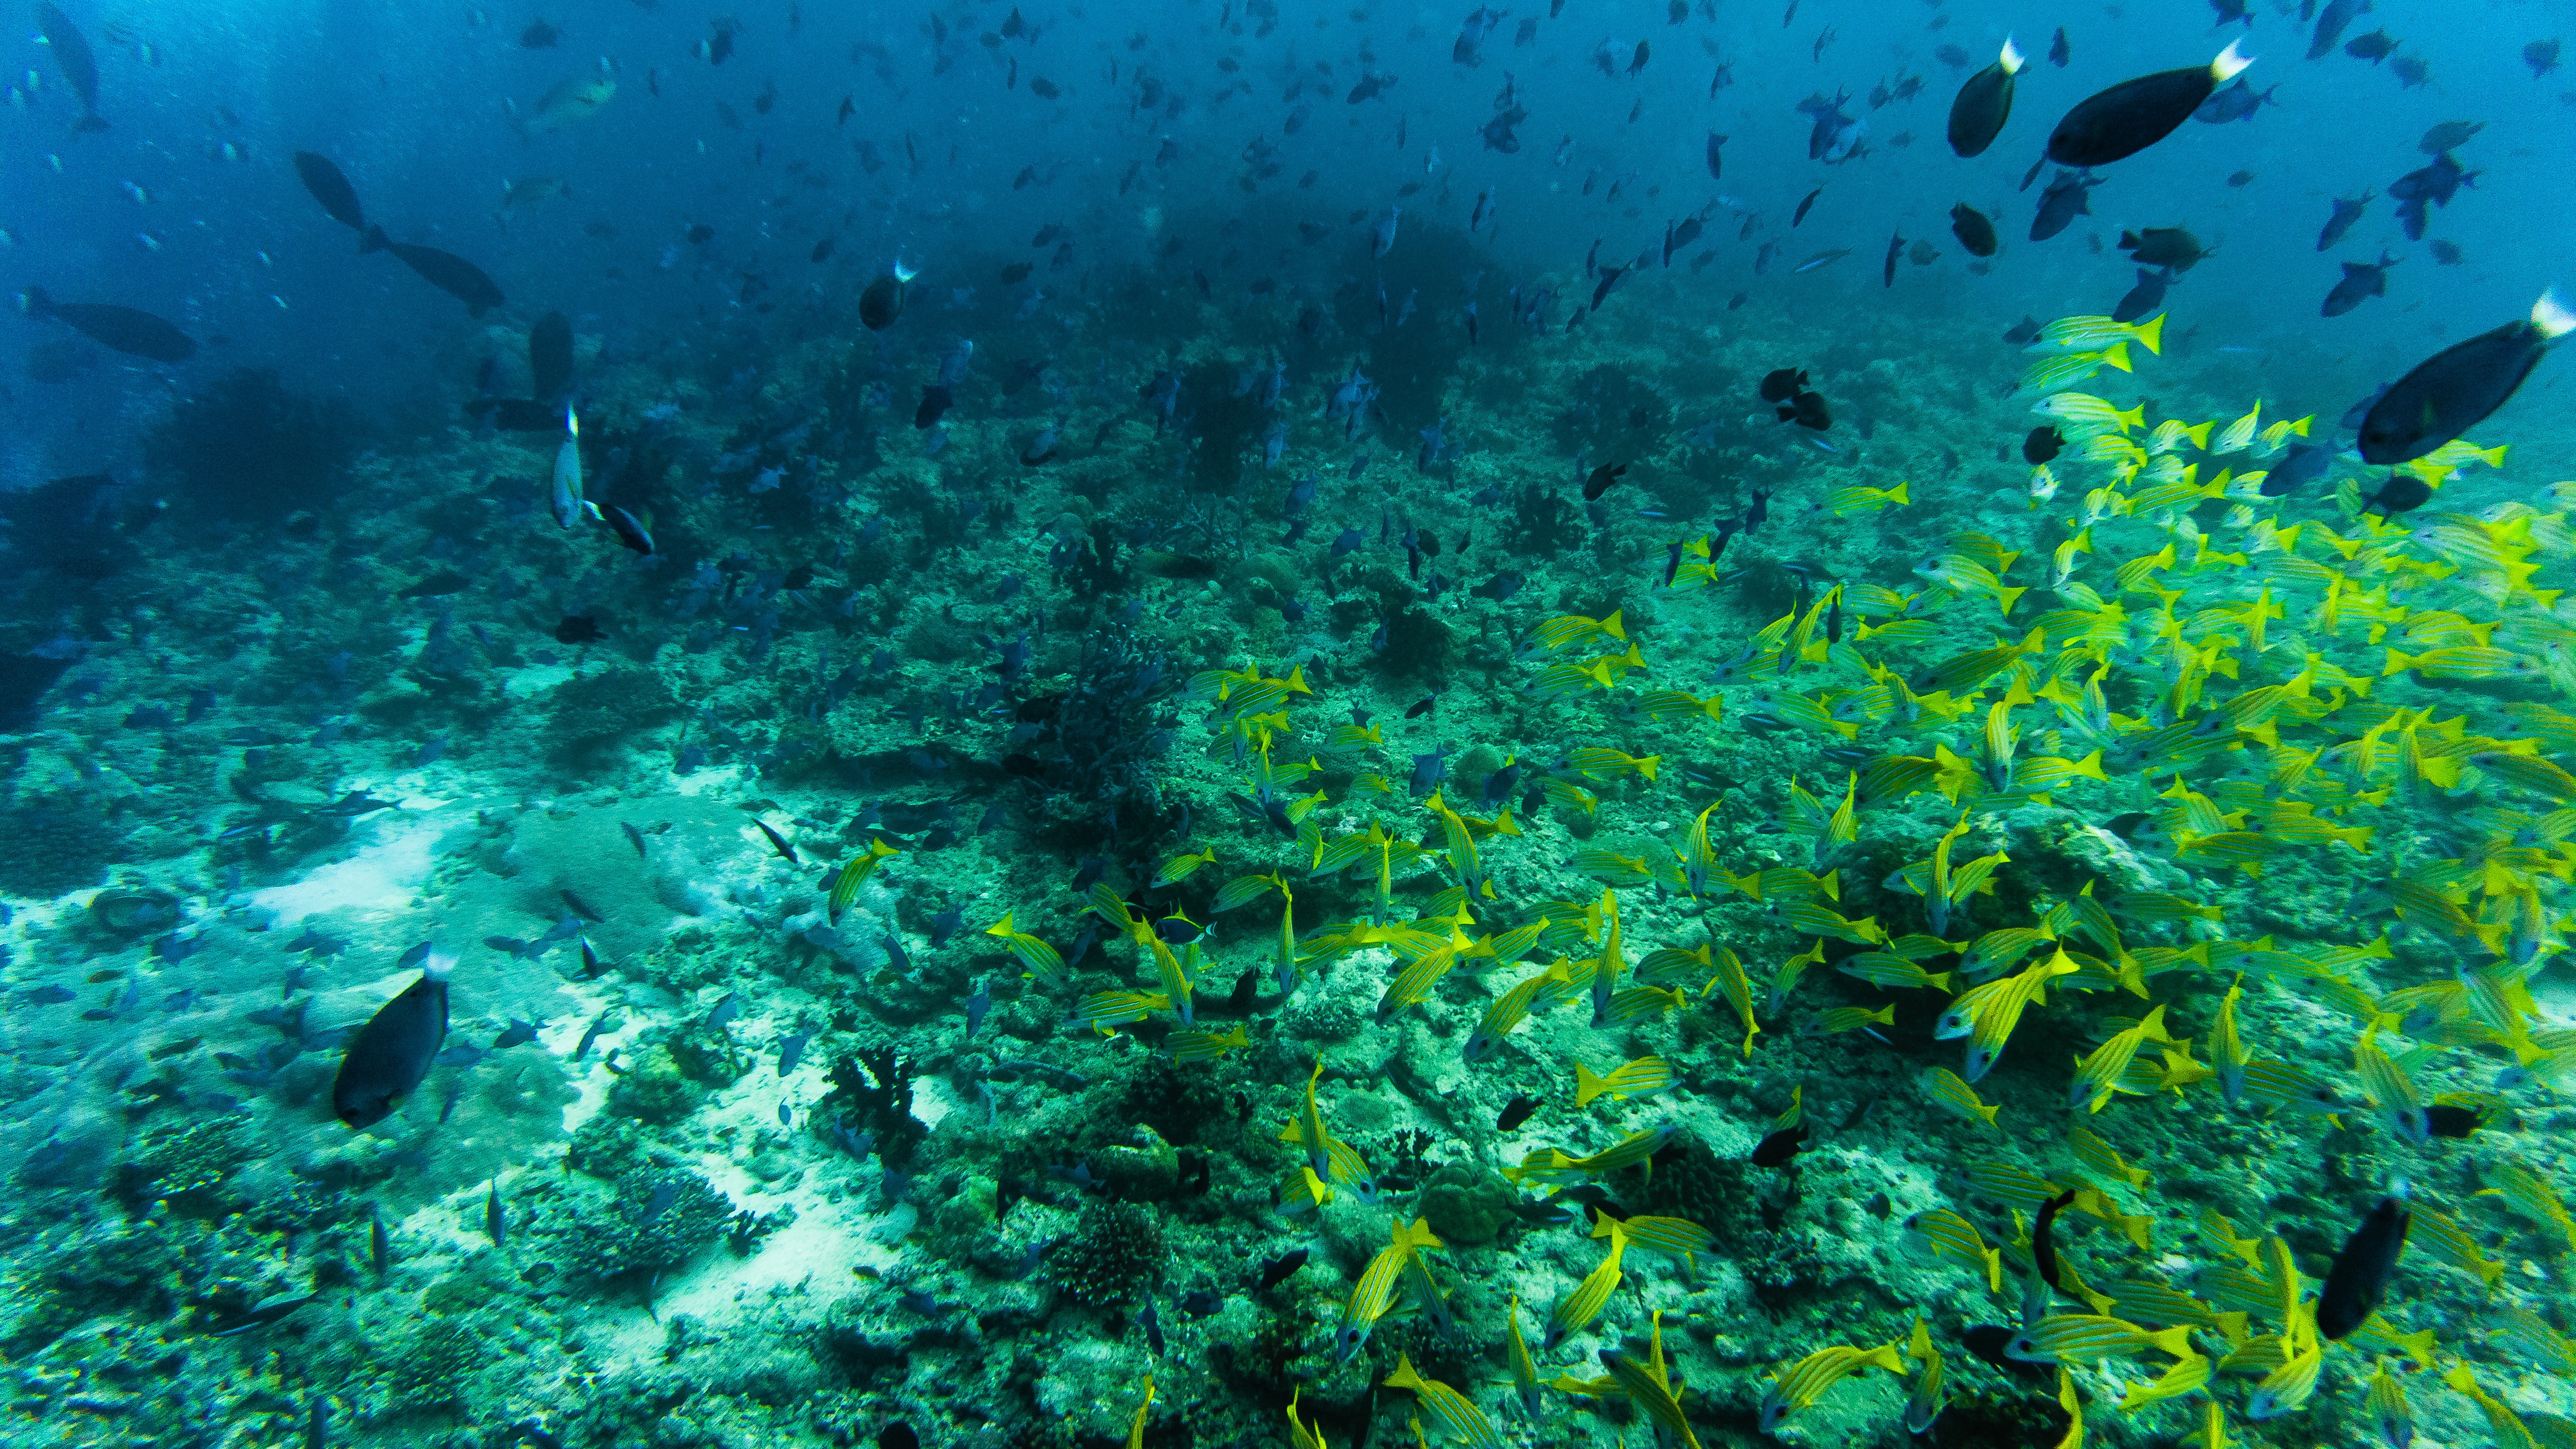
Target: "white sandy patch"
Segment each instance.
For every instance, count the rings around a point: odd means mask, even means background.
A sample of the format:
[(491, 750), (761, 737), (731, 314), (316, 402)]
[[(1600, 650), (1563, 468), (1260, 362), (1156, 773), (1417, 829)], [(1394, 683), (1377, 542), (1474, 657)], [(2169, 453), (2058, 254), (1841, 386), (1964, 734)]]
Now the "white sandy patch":
[(889, 1216), (866, 1209), (874, 1192), (843, 1178), (844, 1200), (835, 1204), (825, 1195), (832, 1176), (810, 1166), (798, 1188), (777, 1196), (747, 1191), (748, 1179), (736, 1166), (719, 1158), (701, 1158), (698, 1167), (740, 1206), (767, 1215), (784, 1203), (795, 1206), (797, 1221), (763, 1238), (750, 1258), (738, 1258), (722, 1243), (705, 1250), (683, 1277), (663, 1279), (650, 1316), (639, 1310), (618, 1316), (611, 1331), (612, 1372), (647, 1367), (659, 1361), (667, 1338), (667, 1324), (675, 1315), (686, 1314), (711, 1333), (723, 1333), (776, 1297), (805, 1285), (822, 1302), (870, 1285), (853, 1274), (862, 1265), (888, 1275), (899, 1263), (897, 1252), (873, 1240), (871, 1232)]
[(558, 664), (533, 666), (516, 671), (508, 677), (504, 684), (504, 693), (515, 699), (528, 699), (544, 693), (572, 679), (575, 673), (571, 667)]
[(357, 830), (372, 830), (375, 837), (352, 857), (322, 867), (294, 882), (250, 893), (249, 905), (270, 914), (275, 927), (289, 927), (315, 914), (349, 911), (366, 920), (384, 919), (411, 909), (418, 893), (431, 874), (433, 848), (447, 823), (407, 810), (382, 812), (359, 823)]

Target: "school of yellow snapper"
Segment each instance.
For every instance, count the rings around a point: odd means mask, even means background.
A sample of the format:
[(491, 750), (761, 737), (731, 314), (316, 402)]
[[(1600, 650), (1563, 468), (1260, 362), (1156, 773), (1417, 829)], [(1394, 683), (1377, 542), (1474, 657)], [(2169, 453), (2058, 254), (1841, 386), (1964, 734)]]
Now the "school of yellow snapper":
[[(1617, 700), (1648, 720), (1705, 723), (1746, 714), (1841, 745), (1878, 726), (1905, 740), (1835, 780), (1793, 781), (1778, 833), (1808, 858), (1732, 873), (1712, 850), (1709, 805), (1661, 858), (1584, 848), (1565, 864), (1600, 888), (1515, 909), (1497, 898), (1482, 853), (1521, 833), (1508, 807), (1481, 818), (1367, 768), (1377, 729), (1343, 724), (1316, 740), (1290, 717), (1307, 683), (1247, 668), (1196, 677), (1257, 802), (1285, 801), (1295, 867), (1236, 876), (1216, 897), (1220, 913), (1280, 896), (1274, 967), (1283, 993), (1364, 949), (1392, 954), (1379, 1019), (1422, 1005), (1451, 971), (1490, 972), (1493, 998), (1463, 1048), (1472, 1063), (1532, 1018), (1588, 997), (1595, 1027), (1709, 1007), (1739, 1027), (1746, 1059), (1809, 969), (1949, 996), (1933, 1036), (1965, 1041), (1960, 1066), (1922, 1071), (1925, 1098), (1957, 1115), (1960, 1152), (2058, 1130), (2004, 1119), (1976, 1087), (2016, 1035), (2077, 992), (2136, 1002), (2070, 1069), (2064, 1148), (2081, 1172), (1971, 1159), (1966, 1181), (2008, 1211), (2012, 1234), (1994, 1247), (1968, 1214), (1942, 1207), (1909, 1219), (1909, 1242), (2000, 1296), (2020, 1276), (2019, 1329), (1992, 1329), (1979, 1357), (2053, 1379), (2068, 1447), (2085, 1441), (2088, 1403), (2202, 1446), (2322, 1442), (2306, 1416), (2322, 1382), (2355, 1386), (2360, 1418), (2389, 1449), (2407, 1449), (2426, 1392), (2456, 1393), (2504, 1446), (2576, 1446), (2576, 1420), (2512, 1407), (2500, 1395), (2518, 1368), (2576, 1380), (2576, 1344), (2526, 1308), (2466, 1322), (2507, 1276), (2480, 1238), (2500, 1210), (2576, 1247), (2576, 1221), (2545, 1177), (2504, 1150), (2480, 1151), (2481, 1193), (2458, 1201), (2396, 1184), (2360, 1229), (2389, 1259), (2359, 1297), (2303, 1267), (2281, 1235), (2198, 1210), (2195, 1241), (2159, 1240), (2152, 1171), (2122, 1153), (2123, 1112), (2228, 1108), (2363, 1122), (2420, 1151), (2510, 1118), (2507, 1091), (2564, 1087), (2576, 1073), (2576, 1031), (2547, 1025), (2524, 982), (2561, 947), (2557, 889), (2576, 875), (2576, 717), (2531, 696), (2576, 694), (2576, 629), (2536, 578), (2576, 552), (2576, 481), (2549, 488), (2549, 503), (2373, 516), (2349, 480), (2328, 509), (2265, 493), (2265, 459), (2309, 432), (2310, 419), (2159, 419), (2065, 388), (2158, 343), (2159, 325), (2078, 316), (2049, 325), (2026, 389), (2066, 433), (2067, 457), (2032, 469), (2030, 507), (2070, 508), (2044, 557), (1962, 531), (1913, 569), (1919, 588), (1835, 584), (1767, 625), (1720, 674), (1736, 701), (1647, 685), (1654, 668), (1619, 616), (1550, 619), (1529, 688), (1544, 696)], [(2378, 895), (2352, 909), (2353, 940), (2284, 943), (2231, 926), (2227, 908), (2179, 891), (2085, 887), (2012, 922), (1976, 911), (2015, 866), (2002, 850), (1961, 858), (1981, 815), (2117, 783), (2155, 806), (2096, 824), (2218, 886), (2315, 852), (2357, 857)], [(1664, 1439), (1696, 1447), (1691, 1390), (1663, 1351), (1663, 1309), (1648, 1313), (1642, 1355), (1606, 1329), (1599, 1374), (1538, 1362), (1605, 1318), (1632, 1248), (1688, 1263), (1722, 1245), (1686, 1219), (1594, 1213), (1599, 1265), (1553, 1305), (1534, 1356), (1512, 1298), (1503, 1384), (1534, 1423), (1572, 1404), (1626, 1403)], [(1767, 1373), (1759, 1419), (1768, 1433), (1871, 1370), (1910, 1382), (1906, 1427), (1930, 1430), (1953, 1380), (1927, 1315), (1884, 1345), (1826, 1344)], [(1151, 961), (1160, 989), (1090, 993), (1073, 1016), (1104, 1033), (1168, 1012), (1175, 1058), (1209, 1062), (1251, 1042), (1190, 1024), (1202, 945), (1172, 946), (1111, 888), (1094, 887), (1089, 908)], [(1864, 818), (1930, 792), (1948, 824), (1886, 885), (1920, 900), (1920, 928), (1844, 915), (1837, 863)], [(1721, 937), (1648, 946), (1623, 930), (1619, 893), (1649, 886), (1701, 902), (1747, 897), (1809, 943), (1783, 961), (1747, 961)], [(1428, 1225), (1401, 1215), (1345, 1307), (1335, 1349), (1347, 1359), (1404, 1296), (1447, 1326)], [(1284, 1142), (1283, 1213), (1372, 1189), (1367, 1163), (1317, 1107), (1318, 1060)], [(1431, 1381), (1402, 1359), (1382, 1384), (1412, 1394), (1418, 1439), (1501, 1445), (1476, 1385)], [(1589, 1154), (1536, 1150), (1504, 1175), (1524, 1187), (1563, 1187), (1650, 1162), (1676, 1129), (1655, 1122)], [(1656, 778), (1662, 759), (1587, 744), (1537, 778), (1549, 804), (1590, 814), (1603, 781)], [(2253, 999), (2278, 992), (2350, 1018), (2339, 1044), (2264, 1039), (2246, 1025)], [(1298, 929), (1292, 880), (1357, 870), (1373, 887), (1370, 918)], [(1575, 1065), (1576, 1106), (1651, 1096), (1677, 1076), (1651, 1055), (1606, 1071)], [(2430, 489), (2507, 453), (2458, 441), (2402, 469)], [(1041, 984), (1064, 978), (1061, 957), (1005, 920), (991, 929)], [(2457, 964), (2444, 976), (2396, 985), (2397, 932)], [(1703, 589), (1723, 578), (1706, 537), (1683, 545), (1668, 586)], [(1903, 486), (1836, 490), (1837, 515), (1908, 506)], [(1347, 799), (1297, 795), (1329, 755), (1358, 773)], [(1785, 1163), (1805, 1133), (1794, 1101), (1752, 1160)], [(2096, 1221), (2080, 1270), (2051, 1229), (2061, 1209)], [(1872, 1034), (1894, 1008), (1824, 1011), (1815, 1030)], [(1397, 882), (1428, 871), (1452, 878), (1426, 910), (1398, 908)], [(2408, 1247), (2409, 1281), (2377, 1312), (2387, 1267)], [(1213, 848), (1165, 867), (1165, 885), (1217, 860)], [(2382, 651), (2377, 673), (2337, 666), (2356, 646)], [(1290, 1403), (1291, 1442), (1324, 1446)]]

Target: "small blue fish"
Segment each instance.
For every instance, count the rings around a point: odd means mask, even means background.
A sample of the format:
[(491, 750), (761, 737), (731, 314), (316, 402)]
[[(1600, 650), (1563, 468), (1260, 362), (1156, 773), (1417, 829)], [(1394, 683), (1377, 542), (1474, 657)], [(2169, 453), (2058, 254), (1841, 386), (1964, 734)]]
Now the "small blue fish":
[(805, 1048), (814, 1033), (809, 1030), (786, 1037), (782, 1042), (778, 1066), (779, 1076), (783, 1078), (793, 1072), (800, 1061)]
[(970, 1039), (975, 1035), (990, 1009), (991, 1003), (988, 985), (985, 979), (979, 978), (966, 1001), (967, 1026), (965, 1036)]
[(1411, 792), (1418, 797), (1426, 795), (1439, 784), (1445, 773), (1445, 750), (1436, 749), (1429, 753), (1418, 753), (1413, 756), (1413, 769), (1410, 779)]

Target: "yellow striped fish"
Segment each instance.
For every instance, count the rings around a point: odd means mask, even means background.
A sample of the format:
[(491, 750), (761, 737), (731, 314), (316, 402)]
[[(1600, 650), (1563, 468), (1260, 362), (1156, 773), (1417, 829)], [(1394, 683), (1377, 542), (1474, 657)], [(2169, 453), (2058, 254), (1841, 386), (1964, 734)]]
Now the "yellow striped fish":
[(1614, 1229), (1630, 1243), (1683, 1260), (1686, 1270), (1695, 1273), (1695, 1254), (1709, 1250), (1714, 1235), (1707, 1229), (1686, 1219), (1639, 1215), (1617, 1220), (1603, 1214), (1598, 1216), (1590, 1236), (1596, 1239), (1612, 1236)]
[(1378, 1252), (1364, 1271), (1346, 1306), (1343, 1323), (1337, 1335), (1336, 1361), (1346, 1361), (1365, 1343), (1375, 1322), (1387, 1312), (1408, 1258), (1422, 1250), (1442, 1247), (1440, 1240), (1429, 1229), (1426, 1220), (1418, 1218), (1408, 1226), (1399, 1221), (1392, 1229), (1390, 1246)]
[(1615, 1219), (1607, 1219), (1610, 1248), (1602, 1263), (1557, 1302), (1542, 1342), (1542, 1351), (1554, 1349), (1571, 1335), (1586, 1328), (1599, 1317), (1622, 1279), (1621, 1265), (1627, 1238)]
[(2179, 1358), (2194, 1355), (2188, 1326), (2155, 1331), (2107, 1315), (2065, 1314), (2050, 1316), (2011, 1338), (2005, 1346), (2005, 1355), (2021, 1361), (2092, 1365), (2107, 1357), (2131, 1356), (2153, 1349)]
[(1237, 1023), (1231, 1031), (1220, 1034), (1212, 1030), (1179, 1030), (1172, 1033), (1168, 1041), (1177, 1062), (1202, 1062), (1220, 1059), (1235, 1049), (1249, 1046), (1248, 1029), (1243, 1023)]
[(1651, 1317), (1649, 1357), (1642, 1363), (1623, 1351), (1603, 1350), (1599, 1356), (1603, 1366), (1635, 1405), (1668, 1436), (1667, 1443), (1677, 1439), (1686, 1449), (1702, 1449), (1676, 1397), (1666, 1369), (1662, 1350), (1659, 1309)]
[(1815, 1404), (1823, 1394), (1847, 1377), (1874, 1367), (1902, 1377), (1908, 1371), (1894, 1344), (1864, 1350), (1844, 1345), (1820, 1349), (1784, 1369), (1766, 1391), (1760, 1407), (1759, 1428), (1765, 1434), (1772, 1434), (1786, 1418)]
[(1983, 1103), (1971, 1085), (1947, 1069), (1935, 1066), (1927, 1068), (1917, 1079), (1929, 1097), (1939, 1105), (1991, 1127), (1995, 1126), (2000, 1107)]
[(1423, 1378), (1410, 1364), (1408, 1358), (1400, 1353), (1398, 1368), (1383, 1381), (1385, 1387), (1406, 1389), (1415, 1393), (1446, 1437), (1476, 1449), (1503, 1449), (1503, 1441), (1488, 1419), (1469, 1397), (1447, 1384)]
[(1550, 987), (1558, 988), (1565, 996), (1572, 996), (1575, 986), (1567, 959), (1559, 956), (1549, 967), (1514, 984), (1488, 1007), (1479, 1023), (1462, 1047), (1462, 1058), (1473, 1063), (1492, 1051), (1528, 1017), (1539, 994)]
[(1606, 1093), (1618, 1101), (1659, 1091), (1671, 1085), (1676, 1078), (1671, 1066), (1664, 1058), (1649, 1055), (1627, 1062), (1606, 1075), (1596, 1074), (1579, 1061), (1576, 1065), (1576, 1093), (1578, 1107), (1588, 1106), (1593, 1099)]
[(846, 863), (838, 875), (829, 897), (828, 907), (830, 923), (836, 924), (842, 914), (855, 898), (860, 887), (883, 861), (899, 853), (880, 837), (871, 837), (866, 850)]
[(1975, 1226), (1955, 1211), (1945, 1208), (1935, 1208), (1914, 1214), (1905, 1221), (1906, 1231), (1930, 1249), (1934, 1256), (1950, 1259), (1985, 1275), (1991, 1292), (2000, 1292), (2001, 1250), (1987, 1247)]

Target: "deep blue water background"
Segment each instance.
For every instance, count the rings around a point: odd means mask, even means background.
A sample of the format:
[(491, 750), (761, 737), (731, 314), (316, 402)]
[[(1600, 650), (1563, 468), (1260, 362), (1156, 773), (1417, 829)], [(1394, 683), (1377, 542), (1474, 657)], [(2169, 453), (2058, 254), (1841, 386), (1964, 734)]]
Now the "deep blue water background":
[[(827, 319), (897, 253), (923, 268), (915, 305), (937, 308), (964, 285), (991, 302), (1000, 259), (1029, 258), (1052, 302), (1029, 326), (1066, 326), (1088, 271), (1140, 263), (1238, 288), (1274, 267), (1219, 263), (1306, 218), (1343, 230), (1421, 181), (1405, 212), (1463, 224), (1480, 189), (1496, 193), (1495, 257), (1514, 280), (1567, 279), (1596, 238), (1605, 262), (1658, 244), (1665, 223), (1723, 198), (1701, 244), (1719, 255), (1690, 285), (1715, 318), (1738, 289), (1789, 296), (1808, 317), (1891, 307), (1998, 331), (2020, 316), (2108, 310), (2135, 275), (2108, 243), (2124, 225), (2187, 225), (2218, 250), (2167, 299), (2185, 356), (2224, 347), (2292, 411), (2333, 411), (2442, 343), (2519, 315), (2576, 257), (2566, 198), (2576, 72), (2533, 77), (2521, 47), (2574, 26), (2560, 6), (2385, 0), (2346, 37), (2384, 25), (2431, 68), (2426, 87), (2341, 52), (2306, 61), (2309, 26), (2263, 5), (2246, 43), (2278, 104), (2246, 124), (2197, 124), (2107, 173), (2089, 219), (2047, 244), (2022, 240), (2040, 191), (2015, 188), (2058, 116), (2089, 92), (2144, 70), (2203, 63), (2240, 31), (2185, 0), (2056, 8), (1838, 0), (1726, 0), (1670, 24), (1666, 5), (1572, 0), (1558, 17), (1514, 6), (1467, 67), (1452, 59), (1464, 8), (1281, 4), (1274, 24), (1236, 4), (1020, 6), (1033, 36), (987, 45), (1010, 5), (945, 5), (943, 45), (924, 6), (745, 5), (731, 60), (713, 67), (691, 52), (711, 31), (701, 8), (584, 0), (547, 7), (340, 3), (68, 8), (98, 53), (106, 132), (74, 133), (76, 104), (22, 8), (6, 42), (27, 107), (0, 113), (0, 260), (10, 285), (157, 311), (207, 344), (177, 369), (112, 358), (66, 385), (29, 382), (17, 359), (60, 327), (7, 320), (5, 483), (131, 465), (139, 433), (178, 390), (234, 364), (278, 367), (293, 388), (342, 391), (373, 415), (418, 421), (454, 405), (484, 344), (455, 303), (385, 257), (364, 258), (299, 188), (289, 155), (310, 148), (336, 158), (392, 235), (469, 256), (501, 283), (518, 326), (554, 307), (612, 348), (689, 347), (736, 371)], [(2466, 257), (2452, 268), (2403, 238), (2385, 193), (2436, 121), (2484, 121), (2459, 157), (2480, 176), (2431, 226)], [(2030, 56), (2009, 128), (1982, 158), (1952, 157), (1942, 121), (1964, 71), (1935, 56), (1955, 43), (1982, 66), (2009, 32)], [(511, 123), (556, 81), (606, 64), (619, 91), (599, 116), (529, 141)], [(1808, 161), (1801, 97), (1840, 88), (1870, 126), (1869, 155), (1838, 167)], [(2316, 311), (2342, 260), (2371, 260), (2398, 256), (2386, 296), (2333, 320)], [(1962, 199), (1995, 214), (2008, 241), (1990, 276), (1967, 275), (1946, 214)], [(1518, 155), (1488, 150), (1480, 136), (1508, 72), (1527, 111)], [(2314, 249), (2331, 196), (2383, 193), (2338, 249)], [(1283, 286), (1330, 291), (1344, 245), (1294, 250)], [(1889, 233), (1933, 239), (1944, 259), (1878, 285)], [(496, 220), (504, 181), (560, 176), (572, 194)], [(1058, 272), (1027, 241), (1051, 221), (1068, 225), (1078, 259)], [(1642, 38), (1653, 52), (1641, 74), (1605, 76), (1591, 60), (1606, 39), (1627, 58)], [(2517, 402), (2525, 424), (2569, 395), (2553, 366)], [(1919, 97), (1870, 110), (1871, 85), (1922, 75)], [(1365, 61), (1397, 82), (1375, 101), (1346, 103)], [(890, 344), (935, 356), (956, 333), (930, 325)], [(1277, 174), (1241, 190), (1254, 145), (1276, 146)], [(1712, 182), (1702, 160), (1709, 131), (1727, 134), (1725, 177)], [(540, 17), (562, 32), (553, 48), (523, 48), (520, 32)], [(1838, 245), (1852, 257), (1804, 276), (1789, 266)], [(1826, 189), (1802, 227), (1784, 230), (1791, 208), (1819, 183)], [(742, 305), (747, 275), (763, 279), (767, 314)], [(1165, 88), (1162, 108), (1138, 106), (1140, 74)], [(1762, 240), (1780, 241), (1781, 261), (1754, 275)], [(2062, 21), (2072, 63), (2044, 58)]]

